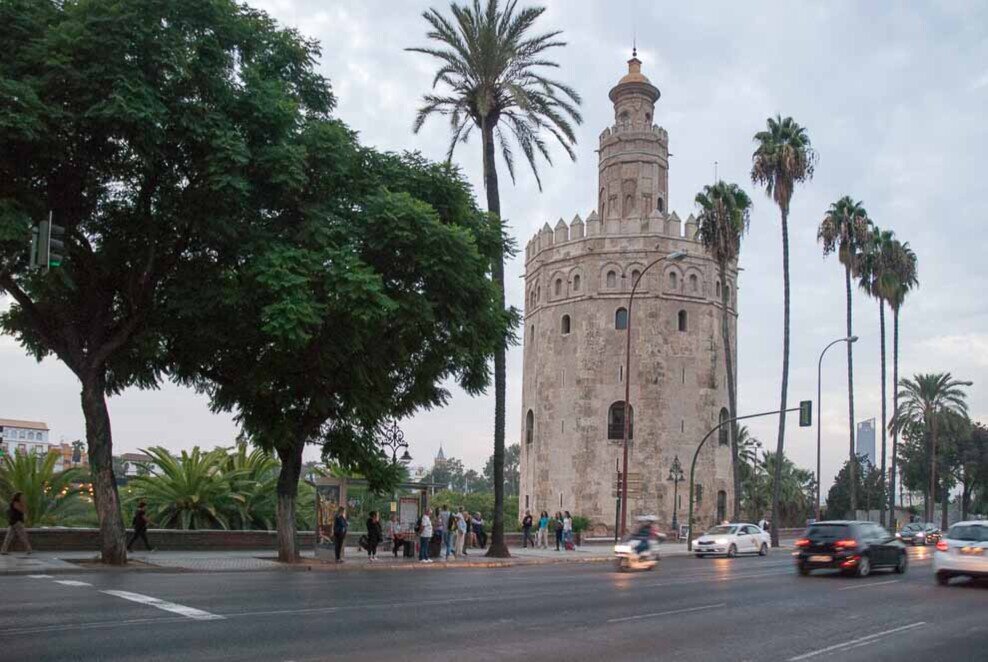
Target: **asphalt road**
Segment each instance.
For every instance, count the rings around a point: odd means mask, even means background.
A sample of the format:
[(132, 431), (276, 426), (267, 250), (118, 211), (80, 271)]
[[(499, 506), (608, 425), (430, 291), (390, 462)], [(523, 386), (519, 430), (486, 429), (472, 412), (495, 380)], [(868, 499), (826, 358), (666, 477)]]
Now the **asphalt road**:
[(906, 576), (878, 572), (862, 580), (830, 574), (797, 577), (788, 553), (732, 559), (669, 558), (653, 571), (619, 575), (610, 564), (576, 564), (484, 569), (329, 572), (166, 573), (134, 572), (0, 578), (0, 660), (279, 660), (368, 659), (413, 660), (560, 659), (791, 660), (983, 660), (988, 659), (988, 585), (958, 581), (948, 588), (935, 585), (929, 563), (930, 549), (915, 550)]

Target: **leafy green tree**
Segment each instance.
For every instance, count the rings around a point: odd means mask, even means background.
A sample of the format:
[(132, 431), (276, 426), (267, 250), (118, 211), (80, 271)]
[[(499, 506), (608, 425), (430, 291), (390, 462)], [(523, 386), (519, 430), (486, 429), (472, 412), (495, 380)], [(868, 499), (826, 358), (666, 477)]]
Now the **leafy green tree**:
[[(790, 205), (795, 185), (812, 179), (816, 157), (806, 130), (789, 117), (768, 118), (766, 130), (755, 133), (754, 140), (757, 145), (752, 157), (753, 162), (751, 176), (753, 183), (764, 185), (766, 193), (780, 208), (783, 261), (784, 319), (783, 359), (778, 437), (776, 455), (783, 456), (787, 400), (790, 338), (790, 291), (788, 221)], [(784, 462), (775, 465), (775, 474), (772, 504), (772, 522), (778, 522), (780, 502), (781, 474)], [(771, 534), (773, 547), (778, 547), (778, 527), (773, 525)]]
[(94, 513), (80, 484), (87, 474), (81, 469), (73, 468), (60, 472), (54, 470), (60, 455), (54, 451), (41, 457), (25, 453), (5, 454), (0, 460), (0, 509), (6, 512), (11, 498), (17, 492), (22, 492), (27, 511), (26, 526), (50, 526), (88, 523)]
[[(846, 518), (855, 519), (857, 508), (852, 507), (850, 496), (853, 490), (858, 495), (859, 503), (869, 511), (886, 503), (885, 488), (880, 469), (870, 464), (863, 455), (856, 455), (854, 462), (857, 466), (852, 469), (851, 460), (845, 461), (828, 493), (826, 502), (827, 516), (834, 519)], [(858, 484), (852, 486), (852, 480)]]
[(462, 486), (463, 482), (464, 470), (462, 462), (458, 459), (450, 457), (444, 461), (436, 462), (434, 466), (423, 478), (423, 482), (429, 482), (454, 488)]
[[(749, 225), (751, 201), (747, 194), (737, 185), (720, 181), (712, 185), (707, 185), (694, 199), (700, 211), (697, 221), (697, 237), (717, 264), (721, 286), (721, 332), (724, 348), (730, 419), (737, 418), (737, 396), (729, 321), (730, 313), (730, 289), (727, 285), (728, 268), (732, 263), (736, 264), (740, 252), (741, 240)], [(739, 463), (738, 427), (735, 421), (730, 427), (731, 441), (733, 490), (735, 496), (733, 506), (733, 521), (739, 521), (741, 508), (741, 479)]]
[[(520, 487), (520, 444), (513, 444), (507, 447), (504, 458), (504, 486), (505, 494), (511, 496), (518, 496)], [(483, 481), (488, 490), (494, 487), (495, 465), (495, 460), (493, 455), (488, 458), (483, 470)]]
[[(79, 379), (90, 465), (101, 532), (101, 556), (104, 563), (126, 563), (125, 535), (112, 462), (112, 434), (106, 398), (133, 386), (145, 388), (157, 385), (164, 360), (157, 325), (167, 290), (181, 276), (200, 279), (190, 264), (221, 237), (236, 238), (245, 219), (261, 218), (272, 209), (271, 200), (288, 194), (301, 176), (299, 134), (328, 112), (332, 99), (327, 83), (314, 69), (319, 47), (291, 30), (280, 29), (263, 13), (230, 0), (117, 1), (113, 2), (10, 0), (0, 3), (0, 85), (4, 109), (0, 117), (0, 287), (15, 303), (0, 318), (0, 326), (38, 359), (55, 354)], [(51, 269), (29, 269), (30, 227), (46, 217), (65, 229), (65, 261)]]
[(254, 529), (271, 530), (275, 529), (276, 509), (276, 489), (280, 465), (270, 452), (258, 447), (251, 449), (246, 440), (239, 440), (233, 450), (225, 456), (222, 466), (222, 471), (229, 484), (233, 499), (234, 514), (230, 516), (230, 528), (246, 530)]
[[(575, 161), (576, 136), (572, 125), (582, 122), (578, 107), (582, 99), (572, 87), (546, 76), (545, 69), (559, 66), (548, 58), (549, 50), (566, 45), (559, 38), (561, 31), (533, 34), (535, 22), (546, 11), (544, 7), (517, 8), (517, 0), (510, 0), (502, 7), (497, 0), (488, 0), (483, 8), (479, 0), (467, 4), (450, 3), (451, 19), (432, 8), (422, 14), (430, 28), (427, 36), (436, 46), (406, 49), (435, 57), (440, 63), (432, 84), (435, 89), (440, 83), (449, 90), (444, 94), (425, 94), (412, 128), (417, 133), (430, 116), (440, 116), (450, 123), (451, 136), (446, 160), (450, 160), (457, 145), (466, 142), (475, 129), (481, 134), (484, 185), (491, 221), (500, 229), (502, 220), (495, 152), (496, 141), (512, 181), (515, 177), (512, 137), (524, 156), (541, 188), (537, 160), (540, 155), (551, 165), (551, 156), (543, 134), (549, 133)], [(506, 372), (506, 337), (494, 353), (495, 407), (493, 483), (496, 503), (489, 556), (502, 557), (510, 556), (503, 539)], [(493, 259), (493, 278), (498, 287), (500, 302), (504, 306), (504, 253)]]
[[(857, 277), (860, 254), (860, 248), (866, 240), (871, 222), (861, 202), (849, 196), (844, 196), (830, 206), (818, 229), (818, 239), (823, 245), (824, 256), (837, 252), (839, 263), (844, 266), (845, 278), (846, 312), (846, 337), (853, 337), (852, 310), (852, 275)], [(853, 368), (853, 343), (846, 342), (847, 360), (849, 424), (849, 467), (852, 472), (856, 470), (857, 463), (850, 461), (855, 455), (855, 430)], [(850, 495), (850, 510), (857, 510), (856, 487), (856, 476), (849, 481)]]
[(465, 493), (470, 493), (476, 491), (493, 491), (493, 486), (485, 484), (485, 479), (476, 472), (476, 470), (470, 469), (464, 473), (463, 478), (462, 491)]
[(979, 422), (967, 428), (966, 434), (958, 438), (958, 476), (962, 486), (961, 501), (961, 519), (966, 520), (971, 509), (973, 496), (988, 489), (988, 430)]

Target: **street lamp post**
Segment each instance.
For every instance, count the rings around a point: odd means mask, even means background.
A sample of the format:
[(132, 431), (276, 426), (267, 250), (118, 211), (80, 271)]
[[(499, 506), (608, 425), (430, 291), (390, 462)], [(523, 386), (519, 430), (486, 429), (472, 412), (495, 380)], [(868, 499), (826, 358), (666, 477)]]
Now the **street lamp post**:
[(630, 352), (632, 321), (632, 308), (635, 295), (639, 284), (647, 272), (655, 265), (666, 260), (679, 261), (688, 256), (686, 252), (678, 250), (656, 259), (647, 265), (641, 272), (633, 284), (627, 307), (626, 328), (625, 387), (623, 433), (623, 450), (621, 494), (621, 519), (620, 526), (622, 539), (626, 533), (627, 511), (628, 446), (630, 426), (630, 384), (631, 380), (630, 359)]
[(855, 334), (851, 336), (837, 339), (828, 344), (821, 353), (818, 362), (817, 417), (816, 482), (815, 517), (816, 521), (820, 521), (821, 473), (821, 440), (822, 418), (821, 390), (822, 362), (824, 355), (830, 347), (839, 343), (844, 342), (854, 343), (859, 339)]
[[(400, 459), (401, 462), (406, 464), (413, 459), (408, 451), (409, 444), (404, 439), (404, 435), (396, 420), (392, 420), (381, 428), (381, 443), (383, 447), (392, 449), (392, 462), (395, 463), (399, 462), (397, 454), (398, 449), (404, 449), (404, 453)], [(385, 454), (382, 448), (381, 455)]]
[(684, 473), (677, 454), (676, 454), (669, 473), (668, 480), (673, 481), (674, 485), (673, 513), (672, 518), (672, 528), (678, 540), (678, 533), (679, 529), (678, 522), (678, 483), (684, 480)]

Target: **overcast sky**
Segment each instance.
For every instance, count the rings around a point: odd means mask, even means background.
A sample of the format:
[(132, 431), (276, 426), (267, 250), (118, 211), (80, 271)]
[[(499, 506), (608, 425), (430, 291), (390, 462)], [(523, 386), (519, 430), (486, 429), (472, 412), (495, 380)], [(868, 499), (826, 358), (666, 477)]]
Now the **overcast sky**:
[[(597, 136), (614, 118), (607, 92), (625, 72), (635, 31), (644, 73), (662, 90), (654, 120), (668, 130), (671, 151), (669, 207), (684, 217), (694, 210), (693, 195), (712, 179), (715, 160), (722, 178), (742, 185), (755, 199), (750, 232), (743, 242), (739, 296), (739, 409), (741, 413), (777, 408), (781, 370), (782, 306), (780, 221), (777, 208), (749, 182), (752, 137), (774, 113), (792, 116), (807, 128), (820, 157), (814, 180), (795, 192), (790, 221), (792, 295), (790, 405), (816, 396), (816, 359), (824, 344), (845, 334), (843, 272), (834, 256), (823, 259), (815, 230), (829, 204), (846, 194), (862, 200), (874, 221), (910, 243), (919, 257), (920, 289), (910, 297), (902, 313), (900, 373), (947, 371), (976, 383), (969, 393), (972, 417), (988, 422), (988, 312), (983, 297), (988, 285), (984, 160), (988, 144), (988, 4), (971, 2), (911, 3), (681, 3), (626, 0), (622, 2), (550, 2), (539, 28), (563, 30), (568, 45), (552, 54), (561, 67), (557, 75), (583, 95), (584, 124), (579, 128), (576, 163), (557, 148), (554, 168), (544, 167), (540, 194), (530, 173), (519, 168), (516, 186), (501, 169), (503, 211), (521, 247), (543, 223), (586, 214), (595, 206)], [(369, 144), (383, 150), (419, 150), (434, 160), (444, 158), (448, 127), (441, 121), (430, 122), (418, 136), (410, 132), (416, 105), (430, 84), (435, 62), (402, 48), (425, 43), (424, 3), (383, 1), (254, 0), (250, 3), (323, 43), (320, 69), (331, 81), (338, 100), (337, 114)], [(157, 444), (173, 449), (231, 443), (237, 430), (230, 416), (211, 414), (204, 397), (167, 385), (157, 392), (130, 391), (109, 401), (117, 453)], [(35, 364), (10, 337), (0, 337), (0, 417), (47, 420), (54, 440), (85, 436), (76, 379), (54, 359)], [(493, 398), (456, 394), (449, 406), (403, 422), (415, 461), (428, 464), (439, 447), (479, 469), (492, 449)], [(880, 417), (878, 304), (855, 292), (856, 419)], [(823, 374), (823, 478), (825, 491), (847, 453), (846, 365), (837, 346), (827, 357)], [(516, 443), (521, 428), (521, 347), (511, 350), (508, 365), (508, 443)], [(815, 463), (815, 431), (790, 422), (786, 453), (807, 469)], [(483, 201), (478, 142), (460, 146), (455, 156)], [(521, 309), (523, 259), (517, 258), (507, 266), (508, 301)], [(766, 445), (774, 448), (777, 423), (767, 419), (749, 426)], [(889, 408), (891, 412), (891, 331), (889, 327)]]

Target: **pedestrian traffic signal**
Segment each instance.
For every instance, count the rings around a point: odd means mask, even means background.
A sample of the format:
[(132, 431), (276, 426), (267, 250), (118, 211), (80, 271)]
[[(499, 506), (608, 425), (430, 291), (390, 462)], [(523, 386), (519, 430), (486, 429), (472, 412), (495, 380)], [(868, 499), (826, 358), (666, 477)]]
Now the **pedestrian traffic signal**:
[(800, 408), (799, 423), (800, 427), (812, 427), (812, 400), (805, 400), (800, 402)]
[(30, 263), (31, 267), (47, 269), (54, 267), (60, 267), (65, 258), (65, 228), (52, 222), (51, 213), (47, 219), (42, 221), (32, 230), (32, 237)]
[(48, 261), (47, 262), (47, 267), (60, 267), (64, 259), (65, 253), (65, 227), (49, 223)]

